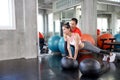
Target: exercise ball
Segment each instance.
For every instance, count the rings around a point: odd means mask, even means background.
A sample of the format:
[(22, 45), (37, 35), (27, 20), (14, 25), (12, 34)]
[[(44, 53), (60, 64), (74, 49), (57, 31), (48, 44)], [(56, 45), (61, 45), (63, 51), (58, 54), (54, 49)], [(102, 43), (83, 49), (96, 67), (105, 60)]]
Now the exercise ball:
[[(104, 33), (106, 34), (103, 34), (97, 37), (97, 41), (98, 47), (102, 48), (102, 43), (101, 39), (107, 39), (105, 42), (111, 42), (111, 40), (109, 40), (109, 38), (113, 38), (113, 35), (108, 33)], [(108, 45), (104, 45), (103, 49), (106, 49), (111, 47)]]
[(63, 69), (74, 69), (78, 68), (78, 64), (77, 60), (70, 59), (66, 57), (63, 57), (61, 60), (61, 65)]
[(55, 52), (59, 52), (58, 44), (59, 42), (60, 36), (53, 36), (49, 38), (48, 41), (48, 47), (51, 51)]
[(91, 35), (89, 34), (82, 34), (81, 39), (83, 41), (87, 41), (94, 45), (95, 45), (95, 41)]
[[(63, 37), (61, 37), (58, 44), (58, 47), (62, 55), (63, 56), (67, 56), (68, 54), (69, 53), (65, 53), (65, 46), (64, 48), (65, 42)], [(72, 53), (73, 56), (74, 54), (74, 46), (70, 46)]]
[(62, 54), (65, 54), (65, 49), (64, 51), (65, 47), (64, 46), (65, 42), (63, 37), (61, 37), (59, 41), (58, 46), (59, 49)]
[(100, 64), (97, 60), (90, 58), (86, 59), (85, 59), (80, 62), (79, 67), (80, 70), (83, 75), (90, 76), (95, 76), (99, 75), (99, 74), (101, 70), (101, 65)]
[(78, 61), (79, 64), (82, 60), (89, 58), (94, 58), (94, 55), (91, 53), (80, 53), (77, 59)]
[[(116, 34), (114, 37), (116, 38), (116, 42), (120, 42), (120, 34)], [(120, 46), (116, 45), (115, 48), (120, 48)]]

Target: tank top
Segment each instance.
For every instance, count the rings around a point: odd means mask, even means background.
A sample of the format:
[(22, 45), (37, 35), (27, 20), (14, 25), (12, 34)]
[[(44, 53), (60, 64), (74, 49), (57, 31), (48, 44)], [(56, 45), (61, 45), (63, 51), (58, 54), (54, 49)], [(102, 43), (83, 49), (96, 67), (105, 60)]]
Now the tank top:
[[(70, 42), (70, 45), (75, 45), (76, 41), (75, 43), (75, 35), (74, 37), (75, 34), (73, 32), (71, 37), (67, 36), (67, 38)], [(79, 41), (79, 45), (81, 42), (81, 38)]]

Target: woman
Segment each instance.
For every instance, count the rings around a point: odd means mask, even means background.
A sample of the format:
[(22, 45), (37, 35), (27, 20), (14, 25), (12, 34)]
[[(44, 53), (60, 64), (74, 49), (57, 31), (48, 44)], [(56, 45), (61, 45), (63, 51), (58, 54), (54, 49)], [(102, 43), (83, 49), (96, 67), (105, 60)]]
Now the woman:
[[(81, 41), (81, 37), (78, 35), (80, 34), (74, 33), (71, 31), (69, 23), (65, 23), (62, 28), (65, 42), (68, 52), (69, 53), (67, 57), (72, 59), (76, 59), (78, 55), (78, 51), (82, 49), (90, 51), (96, 53), (102, 53), (108, 55), (109, 55), (110, 61), (111, 62), (113, 62), (115, 59), (116, 54), (110, 53), (109, 51), (103, 50), (93, 45), (87, 41)], [(75, 52), (73, 57), (72, 55), (71, 48), (70, 47), (71, 45), (75, 47)]]

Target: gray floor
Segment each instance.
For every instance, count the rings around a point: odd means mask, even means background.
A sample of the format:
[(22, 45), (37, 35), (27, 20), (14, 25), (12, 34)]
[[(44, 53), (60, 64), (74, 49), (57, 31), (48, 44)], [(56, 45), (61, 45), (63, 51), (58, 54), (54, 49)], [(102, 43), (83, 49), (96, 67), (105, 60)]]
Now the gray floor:
[(4, 61), (0, 61), (0, 80), (120, 80), (120, 63), (119, 63), (120, 61), (118, 61), (114, 63), (110, 63), (110, 70), (107, 72), (96, 78), (90, 78), (83, 76), (79, 70), (80, 69), (67, 71), (62, 70), (60, 63), (61, 58), (63, 58), (59, 55), (61, 54), (54, 54), (50, 55), (47, 55), (39, 57), (39, 62), (38, 59), (27, 59), (29, 60), (24, 59), (8, 60)]
[(29, 60), (23, 59), (14, 59), (16, 60), (12, 60), (0, 61), (0, 80), (38, 80), (38, 60), (36, 59), (27, 59)]
[(120, 80), (120, 63), (118, 61), (114, 63), (110, 63), (110, 69), (106, 72), (100, 76), (95, 78), (92, 77), (92, 78), (87, 77), (83, 76), (79, 70), (80, 69), (76, 70), (66, 71), (62, 70), (60, 63), (61, 57), (59, 54), (54, 54), (52, 55), (41, 57), (40, 66), (40, 70), (41, 80)]

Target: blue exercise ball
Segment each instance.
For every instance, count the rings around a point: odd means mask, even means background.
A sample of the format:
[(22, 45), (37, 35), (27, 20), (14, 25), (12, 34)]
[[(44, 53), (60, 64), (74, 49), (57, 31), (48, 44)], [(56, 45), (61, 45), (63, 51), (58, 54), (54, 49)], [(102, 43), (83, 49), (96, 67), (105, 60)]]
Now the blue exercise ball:
[[(120, 42), (120, 34), (116, 34), (114, 37), (116, 38), (116, 42)], [(116, 45), (118, 46), (115, 46), (115, 48), (120, 48), (120, 46)]]
[(48, 41), (48, 47), (51, 51), (55, 52), (59, 52), (58, 44), (60, 39), (60, 36), (53, 36), (49, 38)]
[[(63, 56), (67, 56), (68, 54), (69, 53), (65, 53), (65, 45), (64, 47), (65, 43), (64, 38), (62, 36), (59, 41), (58, 47), (62, 55)], [(72, 55), (74, 55), (74, 46), (69, 46), (71, 47)]]

